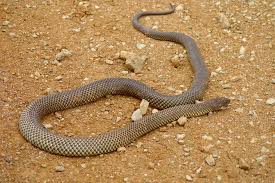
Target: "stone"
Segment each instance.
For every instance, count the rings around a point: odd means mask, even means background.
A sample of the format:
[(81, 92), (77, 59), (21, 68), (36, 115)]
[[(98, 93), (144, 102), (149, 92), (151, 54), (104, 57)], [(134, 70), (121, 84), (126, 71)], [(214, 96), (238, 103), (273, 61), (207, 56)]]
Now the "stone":
[(187, 181), (192, 181), (193, 179), (190, 175), (186, 175), (185, 177)]
[(135, 110), (132, 114), (131, 119), (134, 121), (140, 120), (142, 117), (142, 113), (140, 109)]
[(72, 52), (66, 49), (62, 49), (57, 55), (56, 53), (55, 60), (60, 61), (61, 61), (66, 57), (68, 57), (72, 55)]
[(275, 98), (269, 98), (266, 100), (266, 104), (269, 105), (274, 105), (275, 103)]
[(123, 152), (126, 151), (126, 148), (124, 147), (120, 147), (116, 150), (119, 152)]
[(139, 49), (142, 49), (146, 47), (146, 45), (141, 43), (137, 43), (136, 47)]
[(126, 62), (125, 61), (126, 66), (129, 70), (134, 72), (136, 73), (140, 73), (142, 70), (144, 66), (145, 62), (147, 58), (146, 56), (139, 56), (132, 52), (122, 51), (121, 50), (119, 57), (120, 58), (125, 60)]
[(245, 170), (249, 170), (250, 168), (250, 167), (246, 161), (244, 159), (240, 158), (239, 161), (239, 168)]
[(55, 171), (58, 172), (62, 172), (66, 169), (65, 168), (63, 165), (59, 165), (55, 167)]
[(141, 114), (144, 115), (146, 114), (149, 106), (149, 102), (147, 100), (143, 99), (142, 100), (140, 104), (140, 106)]
[(177, 122), (180, 126), (184, 126), (185, 125), (187, 121), (187, 117), (184, 116), (180, 117), (177, 121)]

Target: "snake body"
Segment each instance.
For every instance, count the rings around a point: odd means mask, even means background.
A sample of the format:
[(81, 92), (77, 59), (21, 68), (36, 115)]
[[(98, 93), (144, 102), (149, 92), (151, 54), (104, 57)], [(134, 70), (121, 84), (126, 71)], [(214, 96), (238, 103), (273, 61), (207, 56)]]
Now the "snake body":
[[(181, 44), (186, 48), (190, 58), (190, 62), (195, 73), (195, 77), (191, 87), (188, 91), (180, 95), (174, 96), (166, 96), (159, 93), (139, 81), (123, 78), (110, 78), (96, 81), (90, 84), (74, 89), (55, 94), (42, 97), (33, 101), (25, 110), (21, 116), (19, 124), (19, 129), (22, 135), (31, 143), (35, 146), (51, 153), (68, 156), (88, 156), (101, 154), (111, 152), (134, 141), (139, 137), (153, 130), (178, 119), (181, 116), (191, 117), (203, 115), (213, 111), (219, 110), (222, 107), (228, 105), (229, 99), (223, 97), (212, 99), (202, 103), (196, 104), (192, 104), (197, 100), (201, 99), (207, 87), (209, 78), (207, 69), (205, 65), (194, 40), (190, 37), (181, 33), (173, 32), (159, 32), (142, 26), (138, 21), (140, 17), (148, 15), (162, 15), (174, 12), (176, 7), (172, 6), (171, 10), (162, 12), (142, 12), (135, 15), (132, 21), (134, 27), (146, 35), (155, 39), (171, 41)], [(161, 109), (165, 109), (151, 115), (146, 116), (139, 120), (130, 123), (123, 128), (117, 129), (113, 131), (95, 136), (89, 137), (69, 137), (58, 134), (52, 133), (42, 125), (41, 121), (44, 116), (53, 112), (72, 108), (93, 102), (107, 95), (126, 95), (148, 100), (152, 106)]]

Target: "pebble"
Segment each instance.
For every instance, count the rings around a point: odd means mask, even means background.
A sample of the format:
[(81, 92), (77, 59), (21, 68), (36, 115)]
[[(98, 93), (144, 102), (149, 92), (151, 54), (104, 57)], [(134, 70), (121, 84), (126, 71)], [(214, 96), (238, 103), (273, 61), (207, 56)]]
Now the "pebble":
[(187, 117), (184, 116), (180, 117), (177, 121), (177, 122), (180, 126), (184, 126), (185, 125), (187, 121)]
[(185, 177), (187, 181), (192, 181), (193, 179), (190, 175), (186, 175)]
[(146, 47), (146, 45), (141, 43), (137, 43), (136, 46), (138, 49), (142, 49)]
[(240, 158), (239, 161), (239, 168), (245, 170), (249, 170), (250, 168), (250, 167), (246, 161), (244, 159)]
[(107, 59), (106, 61), (105, 59), (105, 63), (109, 65), (113, 65), (115, 63), (111, 60)]
[(274, 105), (275, 103), (275, 98), (269, 98), (266, 100), (266, 104), (269, 105)]
[(275, 79), (272, 79), (271, 83), (274, 84), (275, 84)]
[(66, 57), (72, 56), (72, 52), (66, 49), (62, 49), (57, 55), (56, 53), (55, 60), (60, 61), (61, 61)]
[(176, 134), (176, 139), (177, 141), (182, 140), (185, 138), (185, 134), (181, 133), (182, 134)]
[(60, 81), (64, 78), (60, 75), (56, 77), (55, 76), (55, 80)]
[(58, 172), (63, 172), (65, 169), (63, 165), (59, 165), (55, 167), (55, 171)]
[(234, 110), (235, 112), (239, 113), (243, 113), (244, 109), (242, 108), (238, 108)]
[(222, 88), (225, 89), (230, 89), (231, 87), (231, 85), (229, 84), (226, 84), (222, 85)]
[(3, 21), (2, 25), (5, 26), (9, 25), (10, 23), (10, 21), (6, 20), (4, 21)]
[(205, 158), (206, 163), (210, 166), (215, 166), (216, 165), (215, 158), (214, 160), (213, 155), (210, 155)]
[(239, 55), (240, 53), (240, 58), (243, 57), (244, 57), (246, 49), (244, 48), (246, 47), (241, 46), (240, 48)]
[(132, 52), (122, 51), (121, 50), (119, 57), (127, 61), (125, 62), (126, 66), (129, 70), (136, 72), (134, 73), (140, 73), (142, 70), (144, 66), (145, 62), (147, 58), (146, 56), (139, 56)]
[(80, 165), (83, 169), (84, 169), (88, 166), (84, 163)]
[(144, 115), (146, 114), (149, 106), (149, 102), (147, 100), (143, 99), (142, 100), (140, 104), (140, 106), (141, 114)]
[(120, 147), (116, 150), (119, 152), (125, 152), (126, 150), (126, 148), (124, 147)]
[(153, 114), (158, 112), (158, 109), (153, 109), (152, 112)]
[(117, 117), (116, 119), (116, 123), (120, 121), (122, 118), (121, 117)]
[(51, 88), (47, 88), (45, 91), (46, 94), (51, 95), (57, 93), (57, 91)]
[(183, 10), (183, 4), (179, 4), (176, 8), (176, 11), (180, 11)]
[(132, 114), (131, 119), (134, 121), (140, 120), (142, 117), (142, 113), (140, 109), (135, 110)]
[(227, 16), (222, 13), (220, 13), (219, 16), (219, 20), (223, 28), (226, 29), (230, 28), (230, 24), (228, 18), (226, 17)]
[(50, 124), (44, 124), (44, 127), (48, 129), (52, 128), (54, 127)]

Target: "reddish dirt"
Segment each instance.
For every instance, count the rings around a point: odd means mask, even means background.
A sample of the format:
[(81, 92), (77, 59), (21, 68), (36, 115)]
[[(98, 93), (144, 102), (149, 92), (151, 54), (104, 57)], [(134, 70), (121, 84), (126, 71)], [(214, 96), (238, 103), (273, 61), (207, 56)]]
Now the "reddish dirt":
[[(265, 182), (270, 183), (275, 181), (274, 141), (275, 135), (275, 106), (266, 104), (267, 98), (275, 98), (275, 86), (271, 81), (275, 79), (274, 20), (272, 13), (275, 5), (271, 0), (259, 1), (255, 0), (239, 1), (201, 1), (197, 0), (185, 1), (175, 0), (174, 4), (182, 5), (183, 9), (179, 8), (175, 14), (141, 20), (146, 26), (157, 25), (160, 30), (184, 32), (195, 39), (212, 75), (205, 99), (222, 96), (231, 98), (231, 105), (226, 109), (207, 116), (190, 119), (185, 126), (169, 126), (164, 130), (155, 130), (128, 146), (125, 152), (115, 152), (99, 156), (80, 158), (74, 158), (55, 155), (39, 150), (26, 141), (17, 130), (21, 113), (31, 101), (45, 94), (47, 88), (61, 91), (77, 87), (93, 81), (109, 77), (125, 77), (139, 80), (165, 94), (175, 94), (175, 90), (184, 90), (190, 86), (193, 74), (187, 58), (184, 59), (180, 67), (174, 68), (169, 61), (171, 57), (185, 50), (179, 45), (150, 39), (134, 29), (131, 24), (131, 17), (141, 9), (152, 10), (161, 10), (167, 8), (169, 1), (116, 1), (110, 0), (98, 1), (56, 1), (2, 0), (0, 4), (0, 117), (0, 182), (149, 182)], [(77, 108), (60, 112), (64, 120), (60, 120), (54, 114), (47, 117), (44, 122), (53, 125), (53, 131), (67, 135), (88, 135), (100, 133), (121, 127), (129, 122), (131, 114), (139, 105), (139, 100), (123, 96), (112, 96), (91, 104)], [(127, 70), (123, 61), (115, 56), (122, 50), (131, 51), (137, 54), (149, 56), (145, 66), (141, 74), (125, 74), (121, 72)], [(73, 55), (63, 60), (60, 66), (51, 64), (55, 56), (63, 48), (73, 51)], [(230, 27), (225, 30), (220, 20), (221, 12), (227, 17)], [(185, 133), (184, 144), (178, 144), (174, 136)], [(214, 166), (207, 165), (205, 158), (213, 155), (215, 162)], [(136, 43), (142, 43), (147, 46), (141, 50), (136, 48)], [(60, 165), (64, 167), (64, 171), (58, 173), (55, 168)], [(244, 55), (239, 56), (242, 45), (245, 49)], [(123, 119), (117, 123), (113, 123), (119, 115)], [(107, 58), (115, 63), (111, 65), (105, 63)], [(64, 78), (60, 81), (54, 80), (59, 75)]]

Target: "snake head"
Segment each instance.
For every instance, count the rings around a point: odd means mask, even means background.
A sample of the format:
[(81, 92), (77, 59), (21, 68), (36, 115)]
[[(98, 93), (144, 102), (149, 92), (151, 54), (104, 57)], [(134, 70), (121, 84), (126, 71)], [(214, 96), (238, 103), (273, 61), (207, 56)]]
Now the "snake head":
[(211, 108), (213, 111), (220, 110), (224, 107), (227, 107), (230, 102), (230, 99), (223, 97), (216, 97), (218, 98), (211, 99), (208, 101), (207, 102), (207, 103)]

